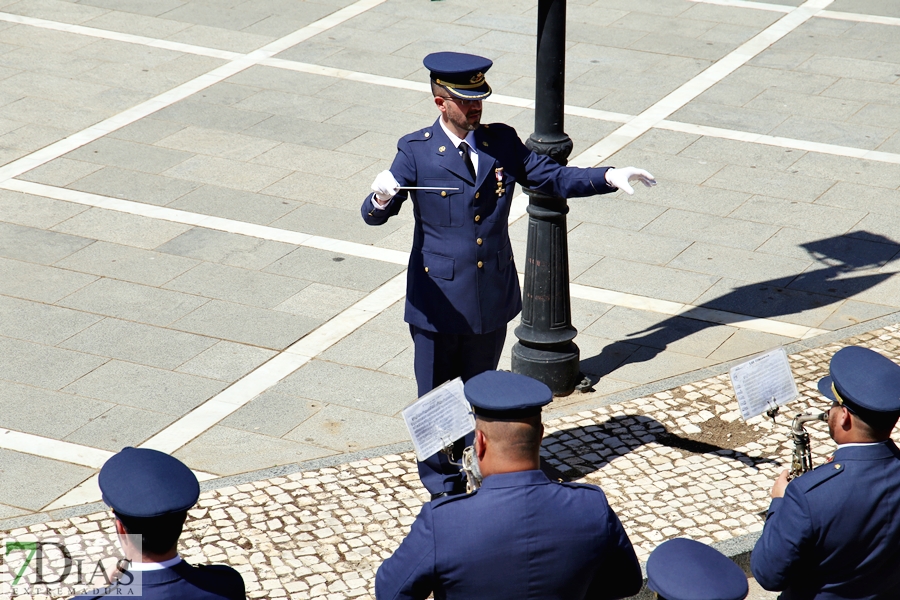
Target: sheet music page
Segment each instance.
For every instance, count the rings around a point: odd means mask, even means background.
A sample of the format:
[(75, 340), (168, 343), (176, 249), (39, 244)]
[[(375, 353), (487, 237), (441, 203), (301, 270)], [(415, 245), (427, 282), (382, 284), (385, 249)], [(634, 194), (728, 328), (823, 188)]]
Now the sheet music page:
[(463, 385), (461, 378), (456, 378), (427, 393), (401, 411), (411, 436), (418, 460), (423, 461), (443, 448), (474, 430), (475, 422), (471, 407), (464, 394)]
[(732, 367), (729, 373), (738, 402), (742, 417), (746, 420), (763, 413), (767, 410), (794, 400), (799, 394), (784, 348), (780, 347), (755, 357), (744, 363)]

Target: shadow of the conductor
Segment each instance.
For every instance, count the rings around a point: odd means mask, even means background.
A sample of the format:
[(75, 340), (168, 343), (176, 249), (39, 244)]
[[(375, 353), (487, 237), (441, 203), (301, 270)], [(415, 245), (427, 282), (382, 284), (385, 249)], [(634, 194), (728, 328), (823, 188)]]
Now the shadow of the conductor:
[[(781, 465), (780, 461), (762, 457), (754, 457), (734, 449), (755, 438), (756, 434), (742, 423), (736, 424), (728, 434), (721, 430), (720, 435), (706, 435), (702, 432), (696, 437), (708, 437), (710, 441), (704, 441), (687, 436), (682, 436), (669, 432), (663, 424), (652, 418), (642, 415), (616, 415), (599, 424), (585, 427), (576, 427), (553, 432), (545, 436), (542, 445), (541, 469), (552, 479), (570, 481), (600, 469), (617, 457), (626, 455), (647, 443), (654, 443), (681, 450), (690, 454), (705, 454), (738, 461), (751, 468), (758, 469), (760, 464), (770, 464)], [(548, 463), (543, 456), (549, 452), (563, 462), (562, 466), (556, 467)], [(554, 451), (549, 450), (558, 444), (564, 446), (565, 450)]]
[[(900, 258), (900, 244), (884, 236), (866, 231), (857, 231), (844, 235), (821, 239), (799, 245), (815, 263), (810, 269), (792, 276), (783, 277), (737, 287), (728, 293), (698, 305), (698, 309), (714, 309), (735, 314), (735, 322), (742, 316), (773, 318), (815, 309), (848, 299), (892, 277), (893, 273), (872, 272), (864, 274), (854, 274), (860, 271), (871, 271), (879, 269)], [(674, 342), (717, 324), (704, 319), (700, 311), (692, 309), (677, 316), (670, 317), (604, 347), (600, 354), (581, 361), (581, 370), (594, 381), (627, 364), (651, 360)]]

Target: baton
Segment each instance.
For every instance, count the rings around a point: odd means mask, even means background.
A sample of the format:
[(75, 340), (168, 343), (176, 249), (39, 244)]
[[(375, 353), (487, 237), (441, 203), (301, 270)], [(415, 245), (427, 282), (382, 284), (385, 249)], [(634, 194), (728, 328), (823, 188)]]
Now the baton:
[(415, 190), (438, 191), (442, 190), (453, 191), (458, 191), (460, 188), (440, 187), (416, 186), (402, 186), (397, 189), (400, 190)]

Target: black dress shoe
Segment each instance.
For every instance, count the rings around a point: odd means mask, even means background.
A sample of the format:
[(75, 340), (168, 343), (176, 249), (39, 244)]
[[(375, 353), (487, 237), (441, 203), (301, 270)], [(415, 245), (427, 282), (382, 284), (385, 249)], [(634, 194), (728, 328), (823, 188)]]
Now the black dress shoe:
[(439, 493), (435, 493), (431, 495), (431, 501), (433, 501), (440, 498), (448, 496), (450, 494), (447, 492), (441, 492)]

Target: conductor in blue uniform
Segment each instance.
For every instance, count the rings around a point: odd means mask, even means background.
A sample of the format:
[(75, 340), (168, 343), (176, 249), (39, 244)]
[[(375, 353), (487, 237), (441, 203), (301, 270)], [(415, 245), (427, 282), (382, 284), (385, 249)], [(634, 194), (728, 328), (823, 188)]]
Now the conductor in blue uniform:
[(782, 598), (791, 600), (848, 598), (864, 600), (900, 598), (900, 452), (889, 437), (900, 414), (900, 366), (875, 351), (851, 345), (836, 352), (830, 363), (830, 375), (819, 382), (819, 390), (833, 402), (828, 414), (829, 432), (838, 446), (832, 460), (788, 483), (786, 470), (776, 481), (765, 527), (751, 555), (751, 567), (756, 580), (767, 590), (784, 590)]
[[(412, 200), (415, 228), (409, 263), (405, 315), (415, 345), (414, 364), (419, 396), (458, 376), (465, 381), (478, 373), (497, 368), (506, 335), (506, 326), (521, 310), (522, 302), (507, 223), (516, 183), (546, 194), (567, 198), (604, 194), (620, 189), (633, 192), (628, 180), (640, 180), (647, 185), (656, 184), (649, 173), (640, 169), (580, 168), (561, 166), (551, 159), (529, 151), (512, 128), (502, 124), (481, 124), (482, 101), (492, 93), (484, 75), (493, 64), (488, 58), (452, 52), (429, 54), (423, 61), (430, 74), (434, 102), (441, 114), (434, 124), (401, 138), (391, 169), (378, 174), (361, 208), (363, 220), (370, 225), (380, 225), (399, 212), (406, 201)], [(459, 474), (440, 454), (420, 465), (420, 476), (427, 489), (436, 495), (462, 491)], [(410, 191), (403, 188), (410, 186), (428, 188)]]
[(433, 593), (435, 599), (485, 599), (538, 598), (545, 600), (614, 599), (637, 594), (642, 584), (641, 571), (633, 547), (600, 487), (550, 481), (539, 468), (539, 452), (543, 428), (539, 409), (551, 401), (552, 393), (546, 385), (523, 375), (489, 370), (470, 379), (463, 389), (477, 416), (473, 447), (484, 483), (471, 494), (451, 496), (426, 503), (399, 548), (377, 569), (375, 589), (377, 600), (423, 599)]
[(113, 510), (116, 530), (125, 557), (130, 563), (117, 584), (96, 595), (77, 596), (84, 600), (109, 597), (140, 596), (147, 600), (245, 600), (245, 587), (241, 575), (230, 567), (222, 565), (194, 567), (183, 560), (177, 552), (177, 545), (188, 511), (198, 500), (200, 491), (198, 481), (192, 471), (176, 458), (156, 450), (128, 447), (109, 459), (100, 470), (99, 484), (104, 502)]

